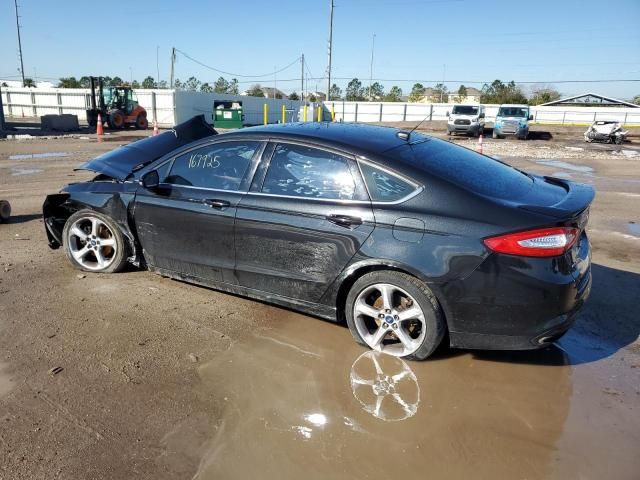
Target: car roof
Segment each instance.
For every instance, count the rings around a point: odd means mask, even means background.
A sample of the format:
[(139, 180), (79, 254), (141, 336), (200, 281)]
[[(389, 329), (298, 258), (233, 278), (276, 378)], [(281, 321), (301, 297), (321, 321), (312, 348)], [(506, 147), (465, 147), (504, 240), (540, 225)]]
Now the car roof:
[(529, 105), (525, 104), (501, 104), (500, 107), (529, 107)]
[(333, 144), (331, 145), (340, 146), (359, 151), (379, 154), (396, 147), (407, 144), (407, 140), (400, 138), (398, 132), (404, 131), (396, 128), (377, 126), (358, 123), (326, 122), (307, 122), (305, 123), (292, 123), (271, 125), (246, 128), (222, 134), (222, 136), (243, 135), (254, 135), (263, 137), (286, 138)]

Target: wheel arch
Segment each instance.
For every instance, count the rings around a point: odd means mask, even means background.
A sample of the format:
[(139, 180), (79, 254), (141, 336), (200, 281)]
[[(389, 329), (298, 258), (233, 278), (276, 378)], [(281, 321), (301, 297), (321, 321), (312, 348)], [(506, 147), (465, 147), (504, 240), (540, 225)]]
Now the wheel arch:
[(376, 271), (394, 271), (412, 276), (425, 283), (432, 291), (441, 309), (445, 323), (448, 328), (447, 315), (447, 310), (443, 304), (438, 289), (432, 288), (434, 284), (426, 277), (417, 270), (399, 262), (384, 260), (377, 260), (369, 259), (352, 265), (347, 268), (334, 283), (333, 291), (328, 293), (329, 299), (336, 308), (336, 318), (339, 323), (346, 323), (346, 318), (344, 313), (346, 304), (346, 300), (350, 290), (354, 283), (365, 274)]

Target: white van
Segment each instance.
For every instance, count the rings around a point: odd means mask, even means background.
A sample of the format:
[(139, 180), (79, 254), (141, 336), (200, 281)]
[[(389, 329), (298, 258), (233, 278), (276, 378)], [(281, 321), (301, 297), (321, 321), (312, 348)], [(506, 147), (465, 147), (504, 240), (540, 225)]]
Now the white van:
[(483, 133), (485, 122), (485, 110), (483, 105), (455, 105), (451, 112), (447, 112), (448, 119), (447, 126), (448, 134), (463, 133), (472, 135), (476, 137)]

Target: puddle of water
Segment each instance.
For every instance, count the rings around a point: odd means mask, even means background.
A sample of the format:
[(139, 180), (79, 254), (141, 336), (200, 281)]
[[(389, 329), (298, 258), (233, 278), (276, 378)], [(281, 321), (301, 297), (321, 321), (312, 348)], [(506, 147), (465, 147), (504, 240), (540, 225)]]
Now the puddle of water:
[(34, 167), (28, 167), (24, 166), (26, 167), (12, 167), (11, 170), (11, 175), (14, 176), (28, 175), (35, 174), (42, 172), (44, 170)]
[(640, 224), (629, 222), (626, 226), (627, 230), (633, 235), (639, 237), (640, 237)]
[(589, 173), (593, 172), (593, 168), (583, 165), (574, 164), (558, 160), (546, 159), (542, 159), (540, 160), (535, 160), (535, 164), (536, 163), (547, 166), (565, 169), (577, 172), (585, 173)]
[(42, 158), (47, 158), (64, 157), (72, 155), (66, 152), (47, 152), (45, 153), (22, 154), (13, 155), (9, 156), (9, 160), (35, 159)]

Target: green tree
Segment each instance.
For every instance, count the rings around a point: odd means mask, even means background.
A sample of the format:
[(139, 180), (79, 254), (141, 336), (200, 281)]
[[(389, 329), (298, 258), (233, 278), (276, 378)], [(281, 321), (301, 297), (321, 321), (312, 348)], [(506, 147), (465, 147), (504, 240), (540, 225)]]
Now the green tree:
[(446, 103), (448, 100), (448, 88), (444, 84), (440, 83), (433, 87), (430, 99), (432, 103)]
[(82, 76), (79, 81), (83, 89), (84, 88), (90, 88), (90, 77), (86, 76)]
[(157, 87), (156, 83), (153, 77), (149, 76), (147, 76), (142, 82), (142, 88), (147, 89), (152, 89)]
[(316, 96), (312, 93), (308, 95), (308, 101), (312, 103), (316, 102), (317, 100)]
[(176, 90), (183, 90), (184, 88), (184, 87), (182, 83), (179, 79), (175, 79), (173, 83), (173, 88)]
[(212, 93), (215, 91), (214, 87), (211, 86), (206, 82), (202, 84), (200, 88), (200, 91), (206, 93)]
[[(120, 77), (116, 76), (111, 79), (108, 85), (104, 82), (106, 86), (119, 86), (123, 84), (124, 83), (122, 79)], [(104, 77), (107, 78), (109, 77)]]
[(403, 93), (401, 88), (397, 86), (393, 86), (385, 96), (384, 94), (383, 100), (386, 102), (397, 102), (401, 101), (401, 96), (402, 98)]
[(348, 101), (359, 101), (364, 100), (364, 89), (361, 83), (358, 78), (353, 78), (348, 84), (346, 90), (345, 99)]
[(467, 98), (468, 94), (467, 88), (463, 85), (460, 85), (459, 89), (458, 89), (456, 97), (453, 99), (458, 103), (463, 103), (466, 98)]
[(184, 89), (188, 91), (198, 91), (200, 87), (201, 83), (196, 77), (192, 76), (186, 81), (184, 85)]
[(288, 97), (289, 100), (299, 100), (299, 98), (298, 94), (294, 91)]
[(140, 88), (140, 84), (137, 80), (133, 80), (131, 84), (131, 88), (137, 89)]
[(233, 79), (229, 82), (229, 86), (227, 92), (227, 93), (233, 95), (238, 95), (239, 91), (238, 80), (234, 78), (231, 78)]
[(24, 80), (24, 86), (26, 87), (30, 87), (35, 88), (36, 86), (36, 85), (33, 79), (28, 77), (27, 76)]
[(378, 82), (373, 82), (375, 83), (371, 84), (368, 90), (368, 97), (369, 101), (379, 101), (383, 98), (384, 94), (384, 87)]
[(247, 95), (249, 96), (258, 97), (264, 97), (264, 93), (261, 88), (260, 84), (255, 84), (247, 91)]
[(409, 102), (419, 102), (425, 95), (426, 90), (424, 86), (420, 83), (415, 83), (413, 86), (411, 91), (409, 95)]
[(228, 93), (230, 85), (229, 82), (223, 77), (221, 76), (215, 81), (213, 89), (215, 93), (220, 93), (224, 94)]
[(342, 98), (342, 90), (334, 83), (331, 87), (329, 94), (329, 100), (341, 100)]
[(63, 77), (59, 79), (58, 88), (81, 88), (81, 85), (79, 81), (74, 77)]
[(165, 80), (163, 80), (159, 82), (158, 81), (157, 88), (162, 89), (167, 89), (168, 87), (167, 81)]
[(485, 84), (482, 88), (481, 103), (490, 104), (495, 104), (512, 103), (516, 104), (521, 103), (527, 103), (527, 99), (519, 87), (512, 81), (506, 84), (499, 80), (495, 80), (490, 84)]
[(557, 100), (561, 98), (560, 92), (551, 86), (545, 85), (534, 85), (531, 89), (531, 96), (529, 100), (529, 105), (538, 105), (550, 102)]

